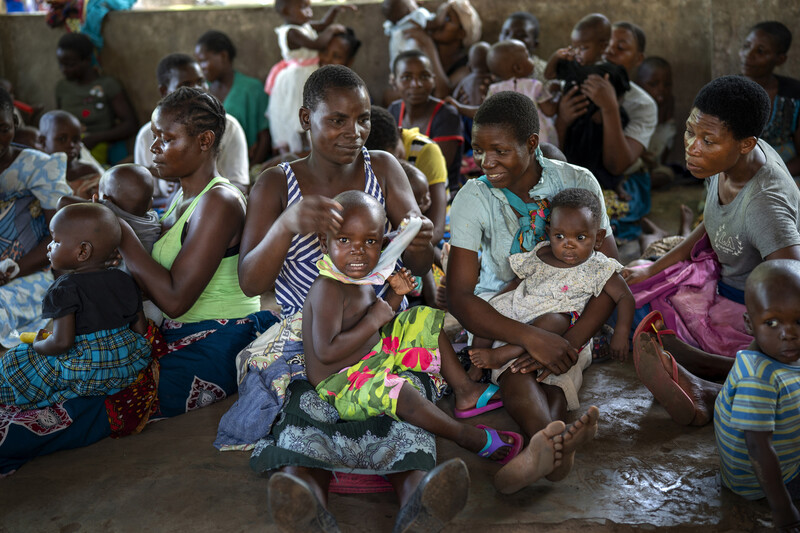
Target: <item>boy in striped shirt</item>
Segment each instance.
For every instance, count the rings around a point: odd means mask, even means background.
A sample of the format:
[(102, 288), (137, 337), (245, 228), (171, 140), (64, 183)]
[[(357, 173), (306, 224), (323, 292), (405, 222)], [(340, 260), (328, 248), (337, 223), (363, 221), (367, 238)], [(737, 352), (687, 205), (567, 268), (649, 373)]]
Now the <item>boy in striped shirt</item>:
[(774, 260), (763, 262), (753, 270), (745, 284), (745, 323), (754, 340), (749, 349), (737, 352), (735, 363), (716, 401), (714, 419), (716, 439), (721, 461), (722, 482), (727, 488), (748, 499), (767, 498), (772, 511), (774, 526), (783, 531), (800, 529), (800, 514), (792, 500), (800, 499), (800, 260)]

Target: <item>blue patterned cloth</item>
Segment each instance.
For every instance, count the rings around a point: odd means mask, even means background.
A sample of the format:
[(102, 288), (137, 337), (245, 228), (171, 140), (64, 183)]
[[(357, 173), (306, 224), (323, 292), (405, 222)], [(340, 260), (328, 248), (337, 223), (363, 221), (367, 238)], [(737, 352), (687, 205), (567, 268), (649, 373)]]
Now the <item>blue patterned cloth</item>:
[[(72, 194), (66, 182), (66, 155), (62, 153), (51, 155), (25, 148), (6, 170), (0, 174), (0, 259), (10, 258), (17, 261), (25, 255), (49, 235), (43, 210), (55, 210), (60, 196)], [(6, 348), (19, 344), (19, 331), (35, 331), (44, 327), (47, 321), (41, 318), (41, 303), (47, 289), (54, 280), (49, 270), (14, 279), (0, 288), (0, 344)]]

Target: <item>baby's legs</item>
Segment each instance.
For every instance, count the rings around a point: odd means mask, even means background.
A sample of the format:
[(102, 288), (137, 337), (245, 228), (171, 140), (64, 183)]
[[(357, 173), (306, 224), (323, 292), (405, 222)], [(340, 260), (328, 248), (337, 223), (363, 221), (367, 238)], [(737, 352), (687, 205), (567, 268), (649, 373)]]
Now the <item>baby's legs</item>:
[[(471, 425), (459, 422), (452, 418), (425, 398), (412, 386), (406, 382), (402, 386), (398, 397), (396, 414), (400, 419), (430, 432), (438, 436), (452, 441), (464, 448), (475, 453), (480, 451), (487, 445), (487, 436), (484, 430)], [(494, 460), (502, 460), (511, 448), (505, 447), (497, 450), (490, 458)], [(511, 439), (505, 435), (500, 437), (507, 443), (511, 443)]]
[(458, 359), (456, 354), (444, 331), (439, 333), (438, 345), (442, 363), (441, 370), (441, 374), (447, 382), (452, 388), (455, 396), (455, 408), (462, 410), (469, 409), (476, 406), (477, 401), (486, 389), (487, 385), (478, 383), (469, 378)]
[[(491, 349), (492, 340), (476, 339), (481, 342), (473, 342), (473, 348), (469, 352), (472, 363), (479, 368), (498, 369), (508, 362), (524, 354), (524, 349), (514, 345), (506, 345)], [(570, 326), (570, 315), (565, 313), (547, 313), (537, 317), (531, 325), (562, 336)]]

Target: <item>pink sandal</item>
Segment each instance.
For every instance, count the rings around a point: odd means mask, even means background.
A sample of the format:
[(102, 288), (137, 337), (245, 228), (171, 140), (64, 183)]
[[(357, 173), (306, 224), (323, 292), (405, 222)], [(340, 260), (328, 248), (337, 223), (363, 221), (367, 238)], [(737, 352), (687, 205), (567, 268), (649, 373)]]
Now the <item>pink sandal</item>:
[[(484, 425), (477, 425), (476, 427), (485, 431), (487, 436), (487, 441), (486, 446), (477, 454), (482, 457), (488, 458), (499, 449), (505, 447), (512, 448), (504, 458), (495, 462), (502, 465), (506, 464), (519, 454), (522, 449), (524, 441), (522, 435), (515, 432), (505, 431), (499, 431)], [(512, 443), (507, 443), (500, 438), (501, 434), (512, 438)]]

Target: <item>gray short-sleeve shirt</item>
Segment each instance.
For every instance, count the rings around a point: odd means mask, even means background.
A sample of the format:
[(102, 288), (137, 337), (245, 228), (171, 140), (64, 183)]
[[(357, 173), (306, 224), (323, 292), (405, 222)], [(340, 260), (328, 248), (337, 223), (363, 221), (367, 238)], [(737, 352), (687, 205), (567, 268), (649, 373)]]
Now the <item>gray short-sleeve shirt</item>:
[(729, 204), (720, 205), (718, 190), (719, 175), (710, 177), (704, 212), (704, 224), (712, 245), (721, 265), (721, 282), (743, 291), (746, 279), (750, 272), (770, 254), (783, 248), (800, 244), (800, 192), (779, 155), (765, 142), (759, 139), (758, 146), (765, 153), (767, 161)]

